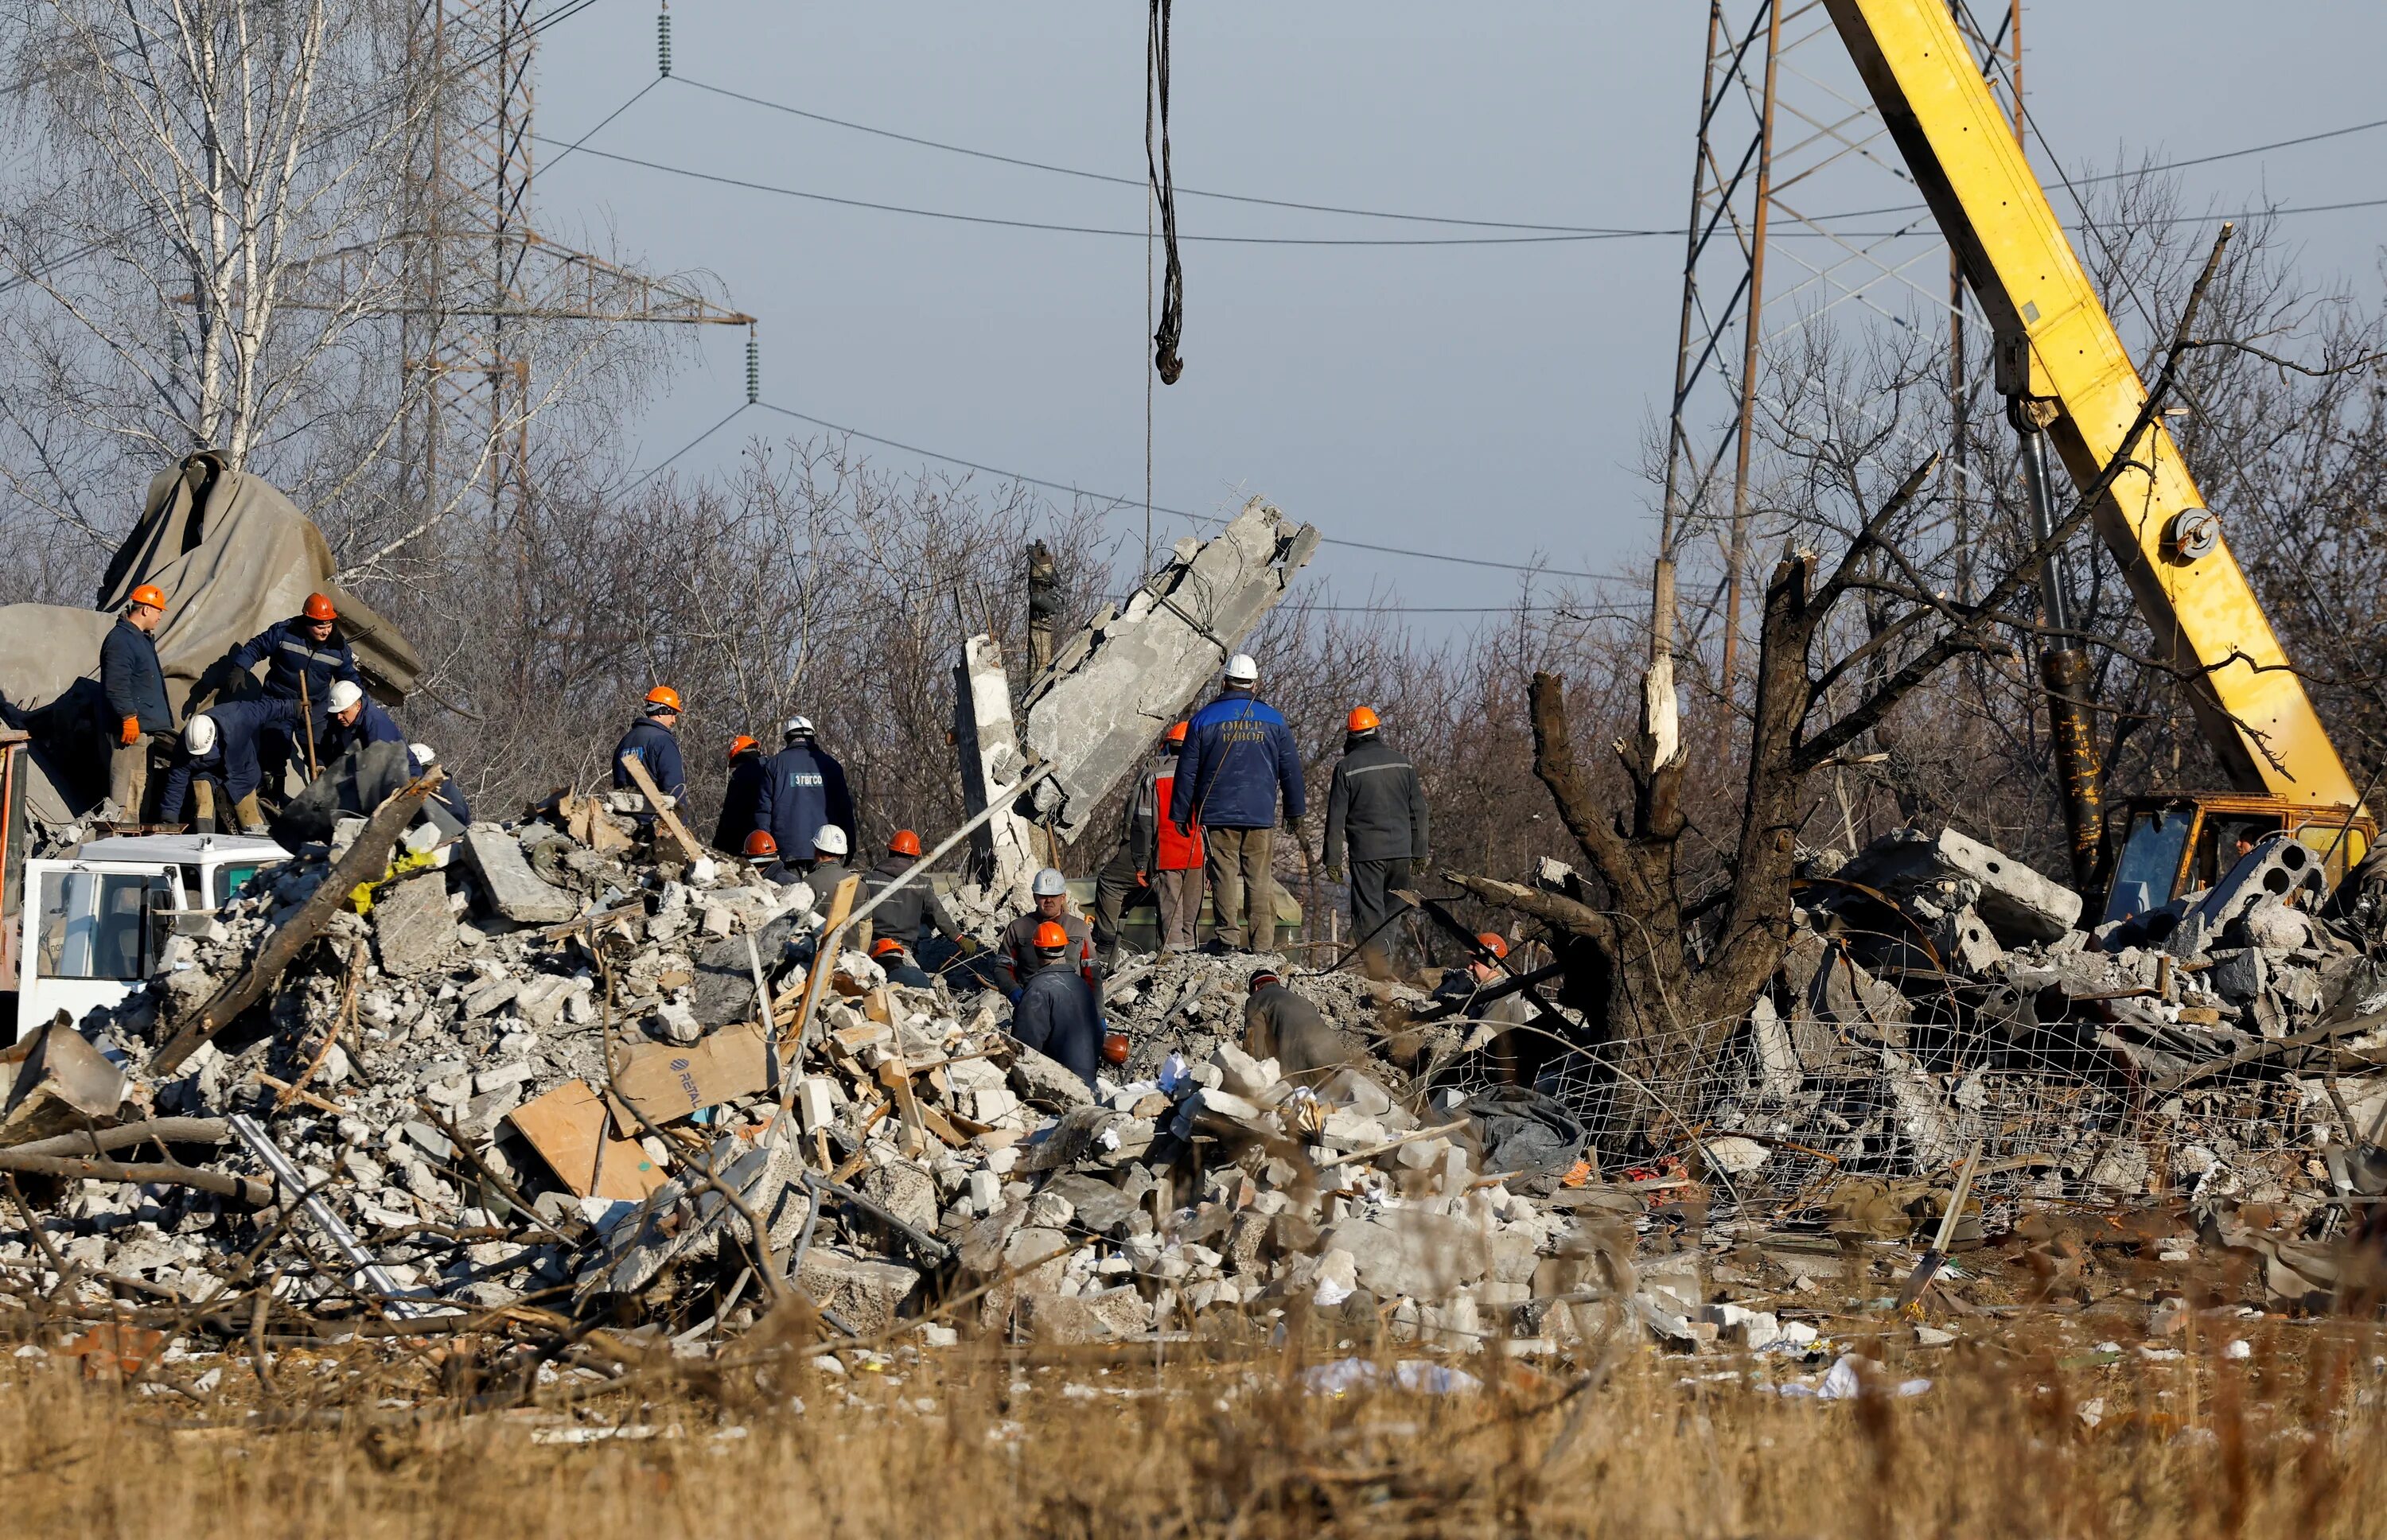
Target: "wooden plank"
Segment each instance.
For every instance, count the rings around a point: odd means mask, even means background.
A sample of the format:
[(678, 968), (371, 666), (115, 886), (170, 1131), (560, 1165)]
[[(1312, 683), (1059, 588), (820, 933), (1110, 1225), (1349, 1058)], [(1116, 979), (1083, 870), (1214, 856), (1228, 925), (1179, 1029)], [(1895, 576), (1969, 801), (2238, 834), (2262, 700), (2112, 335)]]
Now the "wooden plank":
[(668, 1180), (638, 1144), (613, 1132), (603, 1100), (588, 1083), (575, 1079), (513, 1110), (507, 1118), (575, 1195), (641, 1201)]
[(696, 841), (678, 819), (640, 760), (634, 754), (624, 754), (619, 763), (645, 797), (650, 806), (679, 846), (686, 859), (692, 862), (704, 855), (704, 848)]

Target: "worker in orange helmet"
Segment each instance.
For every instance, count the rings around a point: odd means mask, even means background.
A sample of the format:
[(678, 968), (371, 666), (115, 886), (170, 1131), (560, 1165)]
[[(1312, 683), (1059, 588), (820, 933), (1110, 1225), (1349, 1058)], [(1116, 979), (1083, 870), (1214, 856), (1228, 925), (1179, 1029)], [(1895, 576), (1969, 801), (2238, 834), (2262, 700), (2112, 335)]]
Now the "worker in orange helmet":
[(888, 895), (871, 914), (870, 923), (876, 935), (897, 941), (909, 950), (923, 945), (925, 927), (956, 949), (960, 946), (961, 933), (924, 873), (904, 887), (889, 891), (897, 878), (919, 862), (924, 849), (915, 830), (898, 829), (890, 840), (885, 856), (864, 876), (864, 902)]
[(916, 962), (906, 946), (892, 937), (882, 937), (872, 944), (869, 954), (886, 975), (890, 983), (909, 988), (932, 988), (935, 980)]
[(744, 858), (767, 880), (782, 886), (790, 885), (804, 880), (802, 875), (782, 862), (777, 841), (767, 830), (751, 830), (741, 842), (740, 851)]
[(1500, 1079), (1513, 1079), (1518, 1058), (1512, 1045), (1504, 1041), (1509, 1029), (1532, 1022), (1537, 1015), (1519, 993), (1510, 993), (1493, 999), (1482, 998), (1486, 991), (1511, 977), (1504, 964), (1510, 943), (1496, 932), (1478, 933), (1466, 965), (1447, 969), (1433, 992), (1434, 1001), (1450, 1004), (1458, 1016), (1486, 1024), (1494, 1029), (1486, 1043), (1495, 1073)]
[(727, 777), (711, 845), (716, 850), (729, 851), (740, 849), (748, 834), (760, 827), (757, 811), (765, 775), (765, 758), (756, 738), (740, 734), (732, 740), (727, 755)]
[(145, 820), (150, 801), (152, 754), (172, 749), (177, 740), (178, 724), (169, 701), (154, 636), (164, 616), (165, 598), (159, 587), (145, 584), (134, 587), (119, 619), (103, 640), (99, 659), (102, 690), (107, 704), (109, 747), (109, 810), (115, 821), (136, 824)]
[(1380, 738), (1381, 719), (1371, 707), (1360, 705), (1347, 714), (1345, 750), (1333, 771), (1330, 788), (1322, 859), (1329, 880), (1341, 881), (1348, 860), (1352, 945), (1364, 970), (1372, 978), (1388, 978), (1394, 971), (1394, 954), (1408, 929), (1408, 907), (1392, 895), (1409, 887), (1413, 869), (1425, 862), (1428, 852), (1428, 812), (1421, 780), (1412, 763)]
[(1080, 1076), (1090, 1088), (1094, 1088), (1104, 1037), (1104, 1026), (1094, 989), (1077, 964), (1075, 940), (1062, 923), (1050, 919), (1040, 922), (1033, 937), (1035, 966), (1026, 978), (1016, 1004), (1011, 1034), (1017, 1041), (1051, 1058)]
[(270, 798), (284, 795), (286, 764), (303, 745), (311, 745), (316, 766), (336, 756), (328, 747), (333, 687), (342, 680), (362, 690), (363, 681), (348, 640), (338, 633), (338, 612), (331, 599), (320, 591), (308, 595), (299, 614), (273, 624), (230, 653), (232, 665), (246, 672), (263, 663), (262, 688), (268, 698), (302, 702), (307, 718), (296, 734), (273, 728), (259, 742), (262, 785)]
[(646, 693), (641, 717), (625, 732), (613, 750), (613, 784), (616, 789), (638, 789), (622, 761), (634, 757), (639, 761), (658, 790), (676, 803), (685, 793), (686, 786), (683, 762), (675, 729), (681, 712), (681, 699), (676, 689), (667, 685), (656, 685)]
[(1121, 844), (1097, 876), (1097, 903), (1092, 929), (1105, 966), (1115, 964), (1125, 911), (1149, 901), (1156, 906), (1162, 950), (1187, 951), (1194, 947), (1203, 890), (1203, 834), (1198, 821), (1182, 832), (1166, 817), (1187, 732), (1186, 722), (1172, 724), (1130, 796)]

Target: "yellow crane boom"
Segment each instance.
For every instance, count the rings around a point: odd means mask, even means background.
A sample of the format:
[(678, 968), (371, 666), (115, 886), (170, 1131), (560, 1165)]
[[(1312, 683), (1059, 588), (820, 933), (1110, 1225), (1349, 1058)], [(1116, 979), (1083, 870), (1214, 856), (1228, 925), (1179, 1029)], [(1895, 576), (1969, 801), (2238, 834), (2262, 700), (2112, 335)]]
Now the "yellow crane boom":
[[(1825, 0), (1834, 22), (1998, 335), (2000, 389), (2053, 409), (2046, 428), (2076, 486), (2086, 491), (2111, 463), (2148, 400), (2145, 386), (1951, 17), (1947, 0)], [(2163, 650), (2180, 666), (2204, 671), (2192, 693), (2201, 724), (2237, 790), (2352, 809), (2359, 795), (2252, 588), (2202, 499), (2175, 442), (2159, 421), (2143, 435), (2091, 514)]]

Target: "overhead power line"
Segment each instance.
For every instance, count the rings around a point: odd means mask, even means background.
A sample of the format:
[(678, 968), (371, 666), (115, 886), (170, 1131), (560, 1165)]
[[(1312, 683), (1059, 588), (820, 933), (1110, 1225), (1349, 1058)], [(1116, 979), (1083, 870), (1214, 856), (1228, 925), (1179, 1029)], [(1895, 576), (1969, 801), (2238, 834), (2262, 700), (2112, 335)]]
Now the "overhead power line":
[[(757, 400), (751, 404), (763, 410), (850, 437), (1023, 484), (1111, 504), (1111, 511), (1143, 507), (1142, 500), (1028, 474), (869, 433), (766, 401)], [(1534, 564), (1501, 562), (1329, 536), (1321, 538), (1321, 545), (1439, 562), (1598, 583), (1617, 581), (1614, 576)], [(724, 426), (739, 413), (732, 412), (640, 477), (632, 487), (641, 485)], [(1223, 526), (1229, 520), (1155, 503), (1154, 511), (1214, 527)]]
[[(850, 197), (760, 182), (583, 146), (578, 153), (665, 174), (780, 196), (873, 211), (1001, 228), (1143, 240), (1143, 231), (973, 214)], [(1364, 247), (1497, 246), (1581, 243), (1629, 238), (1682, 237), (1687, 231), (1677, 227), (1574, 234), (1398, 237), (1309, 237), (1182, 234), (1181, 242), (1254, 246)], [(2199, 223), (2214, 220), (2306, 214), (2387, 206), (2387, 197), (2219, 214), (2182, 215), (2151, 222), (2170, 224)], [(1920, 224), (1898, 230), (1813, 233), (1816, 239), (1889, 237), (1919, 232)], [(536, 133), (531, 136), (544, 145), (564, 144)]]
[[(1143, 189), (1144, 180), (998, 153), (836, 117), (675, 74), (672, 79), (697, 90), (828, 126), (945, 153), (1077, 179)], [(1581, 236), (1681, 235), (1684, 232), (1426, 215), (1179, 186), (1180, 196), (1278, 208), (1397, 221)], [(2386, 128), (2387, 118), (2290, 138), (2077, 180), (2083, 183), (2108, 182), (2145, 173), (2185, 169)], [(1909, 204), (1810, 216), (1819, 221), (1928, 210), (1923, 203)]]

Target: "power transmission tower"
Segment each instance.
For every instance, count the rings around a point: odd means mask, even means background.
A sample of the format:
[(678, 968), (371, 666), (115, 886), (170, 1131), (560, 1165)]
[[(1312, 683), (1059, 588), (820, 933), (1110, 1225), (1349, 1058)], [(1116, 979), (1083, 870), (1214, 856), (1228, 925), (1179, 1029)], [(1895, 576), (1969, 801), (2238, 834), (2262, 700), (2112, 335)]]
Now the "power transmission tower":
[[(496, 516), (529, 493), (529, 425), (537, 410), (527, 348), (534, 327), (551, 322), (627, 322), (745, 326), (749, 400), (757, 390), (755, 318), (717, 305), (701, 294), (547, 240), (533, 226), (533, 51), (540, 26), (526, 0), (417, 0), (409, 61), (433, 94), (410, 183), (401, 336), (410, 399), (419, 402), (404, 436), (428, 498), (443, 497), (443, 480), (472, 471)], [(670, 73), (668, 10), (658, 21), (658, 69)]]
[[(1653, 586), (1652, 657), (1674, 650), (1676, 563), (1686, 540), (1700, 531), (1715, 534), (1723, 549), (1717, 597), (1723, 632), (1719, 689), (1729, 699), (1738, 661), (1758, 396), (1768, 360), (1816, 321), (1854, 309), (1898, 328), (1944, 316), (1958, 443), (1953, 460), (1961, 479), (1966, 371), (1962, 279), (1820, 0), (1710, 0), (1675, 371), (1671, 400), (1658, 569)], [(1951, 0), (1958, 27), (2021, 134), (2020, 0), (1983, 0), (1994, 24), (1984, 27), (1968, 0)]]

